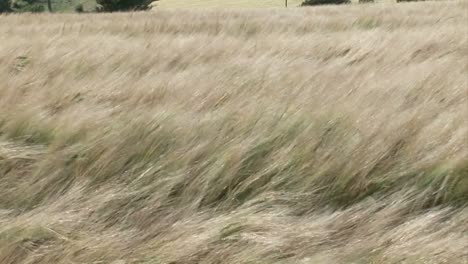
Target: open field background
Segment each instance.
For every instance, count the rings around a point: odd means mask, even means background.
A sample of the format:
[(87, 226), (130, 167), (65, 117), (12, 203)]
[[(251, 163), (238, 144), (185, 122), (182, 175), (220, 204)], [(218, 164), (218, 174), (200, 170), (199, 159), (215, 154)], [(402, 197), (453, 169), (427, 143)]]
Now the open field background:
[[(279, 8), (285, 6), (285, 0), (193, 0), (189, 1), (185, 0), (160, 0), (153, 3), (154, 7), (161, 8)], [(288, 0), (288, 8), (300, 7), (304, 0)], [(396, 3), (396, 0), (375, 0), (374, 3)], [(358, 0), (351, 0), (351, 3), (358, 3)]]
[[(179, 9), (210, 8), (224, 8), (228, 9), (233, 8), (239, 8), (243, 9), (250, 8), (284, 8), (285, 4), (284, 0), (193, 0), (189, 1), (185, 0), (159, 0), (153, 2), (150, 6), (154, 9)], [(66, 13), (76, 12), (75, 9), (78, 5), (82, 5), (85, 12), (95, 12), (96, 7), (97, 5), (96, 0), (51, 0), (51, 4), (53, 12)], [(288, 8), (296, 8), (300, 7), (304, 0), (288, 0)], [(396, 0), (374, 0), (375, 3), (396, 3)], [(47, 0), (39, 0), (35, 3), (39, 3), (46, 8), (47, 6)], [(359, 0), (351, 0), (351, 4), (358, 4)]]
[[(183, 0), (160, 0), (152, 3), (151, 5), (153, 9), (183, 9), (206, 8), (239, 8), (243, 9), (248, 8), (284, 8), (285, 3), (284, 0), (189, 0), (191, 1)], [(57, 12), (66, 13), (75, 12), (75, 7), (80, 4), (83, 6), (85, 12), (94, 12), (96, 7), (96, 0), (51, 0), (53, 12)], [(288, 8), (294, 8), (301, 7), (303, 0), (288, 0)], [(374, 2), (379, 4), (386, 3), (396, 3), (396, 0), (374, 0)], [(45, 6), (47, 5), (47, 0), (41, 0), (38, 2)], [(351, 4), (357, 4), (359, 0), (351, 0)]]
[[(155, 1), (155, 6), (165, 8), (165, 7), (172, 8), (196, 8), (203, 7), (201, 8), (212, 7), (218, 7), (227, 8), (231, 7), (240, 8), (264, 8), (285, 7), (285, 0), (234, 0), (228, 1), (224, 0), (196, 0), (192, 1), (178, 0), (161, 0), (156, 2)], [(288, 0), (288, 6), (295, 7), (300, 6), (303, 1), (301, 0)]]
[(0, 15), (0, 263), (142, 263), (146, 264), (225, 263), (468, 263), (468, 152), (467, 143), (468, 1), (262, 10), (160, 10), (148, 13), (64, 15)]

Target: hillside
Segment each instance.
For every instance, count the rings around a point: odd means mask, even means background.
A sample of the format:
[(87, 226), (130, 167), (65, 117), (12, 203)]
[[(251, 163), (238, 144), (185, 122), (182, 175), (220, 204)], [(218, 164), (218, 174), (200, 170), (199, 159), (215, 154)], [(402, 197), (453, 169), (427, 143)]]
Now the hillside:
[(436, 2), (286, 9), (183, 10), (159, 9), (151, 13), (0, 15), (0, 227), (0, 264), (94, 263), (127, 264), (255, 263), (350, 264), (382, 263), (387, 264), (468, 263), (468, 93), (467, 80), (468, 64), (468, 1)]
[[(285, 3), (284, 0), (235, 0), (231, 1), (217, 0), (195, 0), (191, 1), (183, 0), (159, 0), (152, 3), (153, 8), (190, 8), (188, 9), (197, 8), (269, 8), (284, 7)], [(95, 10), (96, 4), (96, 0), (51, 0), (52, 6), (52, 10), (55, 12), (74, 12), (77, 5), (82, 4), (84, 8), (84, 10), (90, 12)], [(302, 0), (288, 0), (288, 7), (296, 7), (301, 6)], [(41, 3), (45, 8), (47, 5), (47, 0), (39, 0), (38, 3)]]
[[(205, 8), (209, 7), (234, 8), (264, 8), (285, 7), (285, 0), (232, 0), (228, 1), (222, 0), (194, 0), (190, 1), (182, 0), (160, 0), (155, 2), (155, 6), (165, 8)], [(303, 1), (301, 0), (288, 0), (288, 5), (292, 7), (300, 6)]]

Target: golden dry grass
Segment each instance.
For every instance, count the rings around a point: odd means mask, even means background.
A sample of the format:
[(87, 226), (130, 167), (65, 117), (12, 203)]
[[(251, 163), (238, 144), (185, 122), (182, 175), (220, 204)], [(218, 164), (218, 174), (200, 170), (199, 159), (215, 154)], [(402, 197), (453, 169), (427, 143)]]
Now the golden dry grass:
[(147, 264), (220, 263), (468, 263), (468, 155), (467, 140), (468, 4), (464, 2), (451, 2), (261, 10), (161, 11), (130, 14), (44, 15), (11, 15), (0, 17), (0, 217), (0, 263), (143, 263)]

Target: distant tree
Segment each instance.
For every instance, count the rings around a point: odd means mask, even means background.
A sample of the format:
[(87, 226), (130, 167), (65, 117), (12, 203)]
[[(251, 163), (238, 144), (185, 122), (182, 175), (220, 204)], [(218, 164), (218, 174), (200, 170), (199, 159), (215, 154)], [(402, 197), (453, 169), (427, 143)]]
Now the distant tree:
[(333, 5), (342, 4), (346, 4), (350, 3), (350, 0), (304, 0), (304, 3), (303, 1), (302, 6), (306, 6), (321, 5)]
[(43, 3), (40, 3), (39, 0), (14, 0), (11, 5), (14, 12), (26, 12), (37, 13), (44, 12), (45, 10)]
[(151, 3), (155, 1), (153, 0), (96, 0), (96, 1), (98, 5), (97, 11), (102, 12), (108, 12), (129, 11), (138, 11), (151, 9), (150, 8)]
[(12, 12), (10, 11), (12, 11), (11, 6), (10, 0), (0, 0), (0, 13)]
[(27, 5), (23, 7), (23, 8), (18, 11), (22, 12), (39, 13), (41, 13), (45, 11), (45, 9), (44, 5), (36, 3), (32, 3), (34, 4)]
[(83, 4), (80, 4), (76, 5), (74, 9), (75, 11), (75, 12), (79, 13), (83, 13), (84, 12), (84, 8)]

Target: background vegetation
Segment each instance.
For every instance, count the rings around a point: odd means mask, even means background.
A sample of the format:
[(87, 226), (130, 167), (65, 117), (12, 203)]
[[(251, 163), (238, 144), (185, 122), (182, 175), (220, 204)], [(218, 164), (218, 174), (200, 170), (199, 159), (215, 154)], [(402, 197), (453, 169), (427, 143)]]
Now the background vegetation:
[[(45, 11), (48, 7), (48, 1), (53, 12), (97, 12), (136, 11), (145, 10), (153, 8), (246, 8), (273, 8), (285, 6), (285, 0), (232, 0), (228, 1), (220, 0), (194, 0), (190, 1), (182, 0), (158, 0), (154, 1), (140, 0), (48, 0), (0, 0), (0, 13), (4, 5), (4, 11), (30, 12), (35, 8), (39, 12)], [(296, 7), (312, 5), (325, 5), (370, 2), (374, 2), (373, 0), (287, 0), (288, 7)], [(376, 2), (393, 2), (401, 0), (377, 0)], [(8, 8), (12, 5), (16, 5), (16, 8)], [(402, 0), (400, 1), (418, 1), (416, 0)]]

